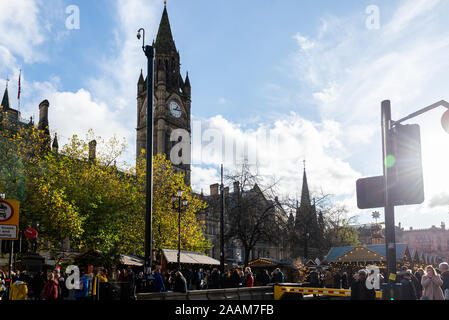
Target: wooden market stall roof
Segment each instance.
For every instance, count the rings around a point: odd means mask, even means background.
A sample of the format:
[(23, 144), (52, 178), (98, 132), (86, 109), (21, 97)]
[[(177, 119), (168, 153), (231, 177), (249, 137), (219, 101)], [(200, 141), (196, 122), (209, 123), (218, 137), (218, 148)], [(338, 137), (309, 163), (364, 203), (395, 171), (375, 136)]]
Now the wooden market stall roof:
[[(355, 246), (345, 247), (331, 248), (328, 254), (325, 259), (326, 262), (343, 263), (370, 262), (383, 262), (386, 258), (386, 249), (385, 245), (369, 245), (367, 246)], [(407, 248), (407, 244), (396, 244), (396, 256), (397, 260), (402, 260), (405, 256)]]
[(289, 259), (279, 260), (271, 258), (258, 258), (249, 262), (248, 261), (248, 266), (256, 268), (257, 267), (268, 267), (285, 266), (289, 266), (294, 267), (293, 262), (293, 261)]
[[(200, 253), (187, 251), (181, 251), (180, 258), (180, 263), (185, 264), (208, 265), (212, 265), (216, 266), (220, 265), (220, 261)], [(177, 263), (178, 251), (170, 249), (162, 249), (163, 255), (167, 263)]]

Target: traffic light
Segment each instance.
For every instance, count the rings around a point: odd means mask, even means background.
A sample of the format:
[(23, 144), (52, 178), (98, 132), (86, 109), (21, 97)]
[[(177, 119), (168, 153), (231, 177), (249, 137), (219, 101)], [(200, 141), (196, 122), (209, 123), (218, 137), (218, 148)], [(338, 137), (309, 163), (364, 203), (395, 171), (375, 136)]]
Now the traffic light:
[(398, 124), (392, 129), (391, 136), (394, 150), (392, 155), (388, 155), (386, 161), (386, 165), (391, 167), (393, 175), (388, 178), (391, 179), (391, 191), (390, 189), (391, 204), (395, 206), (419, 204), (424, 203), (424, 188), (422, 168), (421, 146), (420, 129), (419, 125), (402, 125)]
[[(392, 153), (387, 155), (384, 163), (389, 170), (390, 175), (388, 176), (390, 188), (388, 193), (391, 205), (398, 206), (405, 205), (420, 204), (424, 202), (424, 188), (422, 168), (420, 129), (419, 125), (402, 125), (398, 124), (388, 132), (389, 138), (392, 143), (393, 149)], [(359, 209), (368, 209), (384, 207), (385, 192), (384, 181), (384, 176), (377, 176), (357, 180), (356, 184), (357, 194), (357, 203)]]

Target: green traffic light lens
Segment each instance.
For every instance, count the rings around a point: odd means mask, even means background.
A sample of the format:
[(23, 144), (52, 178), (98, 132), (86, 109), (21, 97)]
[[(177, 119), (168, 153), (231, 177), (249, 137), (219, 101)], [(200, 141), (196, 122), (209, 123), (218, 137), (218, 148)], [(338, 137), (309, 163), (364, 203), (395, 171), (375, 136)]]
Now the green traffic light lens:
[(396, 158), (392, 155), (387, 155), (386, 159), (385, 160), (385, 165), (387, 168), (391, 168), (395, 165), (396, 161)]

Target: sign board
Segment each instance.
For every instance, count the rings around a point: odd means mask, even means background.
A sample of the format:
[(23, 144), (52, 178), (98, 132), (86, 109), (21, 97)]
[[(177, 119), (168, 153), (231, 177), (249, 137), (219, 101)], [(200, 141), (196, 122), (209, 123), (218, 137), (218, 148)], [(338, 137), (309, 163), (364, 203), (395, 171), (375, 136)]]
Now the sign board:
[(19, 202), (15, 200), (0, 200), (0, 240), (18, 240), (19, 220)]
[(24, 233), (25, 237), (29, 239), (36, 239), (38, 235), (38, 233), (36, 229), (32, 228), (29, 228), (24, 231)]

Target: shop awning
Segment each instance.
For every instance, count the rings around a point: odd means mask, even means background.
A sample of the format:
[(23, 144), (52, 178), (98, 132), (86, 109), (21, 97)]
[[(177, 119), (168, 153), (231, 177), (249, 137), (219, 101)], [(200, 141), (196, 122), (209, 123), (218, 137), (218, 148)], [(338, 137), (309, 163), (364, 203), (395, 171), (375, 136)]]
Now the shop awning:
[(136, 256), (128, 255), (121, 255), (120, 262), (122, 265), (131, 266), (135, 266), (140, 267), (144, 265), (144, 260)]
[[(180, 258), (180, 262), (183, 264), (187, 264), (208, 265), (220, 265), (220, 261), (200, 253), (185, 251), (181, 251)], [(178, 251), (170, 249), (162, 249), (163, 254), (165, 259), (166, 259), (167, 263), (177, 263), (178, 257)]]

